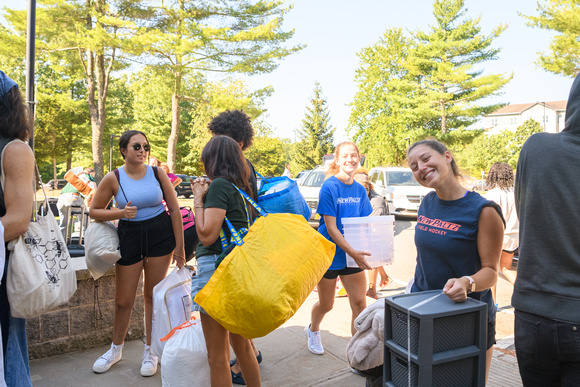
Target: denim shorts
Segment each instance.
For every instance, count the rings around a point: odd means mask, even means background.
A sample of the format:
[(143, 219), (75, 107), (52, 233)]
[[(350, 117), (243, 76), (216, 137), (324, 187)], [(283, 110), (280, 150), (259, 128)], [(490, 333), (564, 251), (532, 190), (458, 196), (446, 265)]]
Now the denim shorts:
[(215, 271), (215, 265), (218, 255), (205, 255), (207, 256), (197, 257), (197, 270), (196, 274), (192, 278), (192, 286), (191, 290), (192, 304), (192, 311), (198, 311), (207, 314), (205, 310), (193, 300), (197, 294), (209, 281), (211, 277)]

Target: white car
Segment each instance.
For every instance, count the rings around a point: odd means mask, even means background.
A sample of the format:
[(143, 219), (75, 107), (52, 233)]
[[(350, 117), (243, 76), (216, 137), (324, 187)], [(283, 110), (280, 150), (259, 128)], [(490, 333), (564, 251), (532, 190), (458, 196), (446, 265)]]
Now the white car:
[(420, 204), (426, 194), (433, 190), (422, 186), (414, 179), (411, 169), (403, 167), (375, 167), (370, 170), (369, 174), (370, 180), (374, 187), (375, 191), (386, 199), (390, 214), (395, 215), (406, 215), (417, 216), (417, 212)]
[(312, 211), (310, 223), (318, 222), (320, 218), (316, 211), (317, 209), (319, 198), (319, 193), (322, 185), (325, 179), (326, 170), (321, 168), (310, 171), (299, 186), (299, 190), (302, 194), (308, 205)]

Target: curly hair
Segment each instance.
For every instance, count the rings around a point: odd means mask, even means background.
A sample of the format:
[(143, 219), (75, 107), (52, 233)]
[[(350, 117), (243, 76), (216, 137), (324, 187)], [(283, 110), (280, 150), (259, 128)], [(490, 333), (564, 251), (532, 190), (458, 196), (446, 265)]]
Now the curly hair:
[(514, 186), (514, 175), (512, 167), (506, 163), (499, 163), (494, 163), (490, 169), (486, 178), (486, 184), (488, 189), (492, 189), (497, 187), (503, 190), (506, 190)]
[(29, 110), (24, 103), (22, 97), (20, 90), (15, 86), (10, 89), (3, 98), (0, 98), (0, 133), (11, 140), (17, 138), (23, 141), (26, 141), (32, 133), (32, 124), (30, 118)]
[(215, 136), (220, 135), (224, 135), (233, 139), (237, 142), (243, 144), (242, 149), (243, 151), (252, 145), (254, 135), (254, 131), (249, 116), (241, 110), (227, 110), (212, 119), (208, 126), (209, 131)]

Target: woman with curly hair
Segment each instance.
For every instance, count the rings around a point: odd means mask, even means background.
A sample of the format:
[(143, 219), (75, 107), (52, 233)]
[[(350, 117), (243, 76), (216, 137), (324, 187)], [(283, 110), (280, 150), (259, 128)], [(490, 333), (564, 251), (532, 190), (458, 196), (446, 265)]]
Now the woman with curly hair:
[[(501, 254), (499, 274), (504, 276), (513, 285), (515, 282), (517, 274), (512, 268), (512, 261), (515, 251), (518, 247), (519, 243), (519, 222), (515, 207), (514, 184), (514, 175), (512, 167), (506, 163), (494, 163), (489, 171), (486, 180), (487, 187), (489, 191), (485, 194), (485, 198), (493, 201), (501, 207), (506, 224)], [(492, 291), (494, 300), (496, 300), (496, 286), (493, 286)]]

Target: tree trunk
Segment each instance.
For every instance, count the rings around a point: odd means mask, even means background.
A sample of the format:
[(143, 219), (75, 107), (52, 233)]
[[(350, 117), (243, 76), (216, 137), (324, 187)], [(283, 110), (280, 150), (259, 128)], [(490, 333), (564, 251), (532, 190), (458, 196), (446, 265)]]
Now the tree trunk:
[(51, 135), (52, 145), (53, 165), (53, 178), (56, 183), (57, 175), (57, 169), (56, 164), (57, 166), (56, 151), (56, 134), (54, 129), (51, 130), (52, 137)]
[(440, 105), (441, 123), (441, 130), (442, 134), (445, 134), (447, 131), (447, 122), (445, 110), (445, 103), (442, 101), (440, 101)]
[(87, 88), (88, 102), (91, 121), (92, 135), (92, 147), (93, 161), (95, 172), (95, 180), (99, 183), (103, 176), (103, 171), (97, 168), (99, 151), (99, 144), (98, 142), (100, 125), (99, 114), (97, 107), (97, 101), (95, 100), (96, 84), (94, 76), (94, 70), (95, 68), (93, 51), (87, 50)]
[(101, 52), (96, 55), (96, 76), (97, 98), (97, 103), (98, 121), (93, 127), (92, 140), (93, 158), (96, 180), (100, 181), (104, 176), (103, 137), (106, 117), (106, 96), (107, 92), (106, 88), (108, 80), (105, 71), (105, 63), (104, 52)]
[(179, 97), (180, 95), (182, 79), (182, 75), (180, 71), (175, 72), (175, 78), (174, 91), (172, 97), (172, 120), (171, 133), (168, 140), (167, 163), (170, 171), (175, 173), (175, 164), (177, 147), (177, 143), (179, 134), (180, 122), (180, 104), (179, 106), (180, 99)]
[[(92, 142), (93, 164), (95, 171), (95, 179), (97, 183), (101, 181), (104, 175), (104, 169), (103, 146), (102, 144), (106, 111), (105, 107), (108, 79), (108, 74), (105, 70), (105, 63), (104, 50), (100, 49), (97, 53), (90, 50), (86, 50), (87, 58), (87, 64), (86, 68), (88, 101), (91, 120), (92, 134)], [(98, 0), (95, 4), (95, 10), (98, 15), (104, 15), (105, 6), (105, 0)], [(88, 29), (92, 29), (92, 20), (89, 14), (86, 20)], [(87, 5), (90, 9), (91, 0), (87, 0)], [(97, 92), (97, 97), (95, 101), (95, 92)]]
[[(172, 97), (172, 121), (171, 132), (168, 141), (167, 162), (170, 172), (175, 172), (176, 165), (175, 164), (180, 125), (180, 108), (179, 104), (180, 100), (183, 73), (182, 70), (182, 58), (180, 55), (176, 55), (176, 59), (174, 75), (175, 76), (174, 89)], [(181, 39), (183, 32), (184, 21), (182, 13), (178, 22), (179, 34)], [(185, 8), (185, 4), (184, 0), (178, 0), (179, 8), (181, 12), (183, 12)]]
[[(57, 164), (56, 155), (54, 151), (53, 153), (53, 178), (55, 181), (56, 183), (57, 177), (57, 171), (56, 164)], [(56, 184), (55, 182), (55, 186), (56, 188)]]

